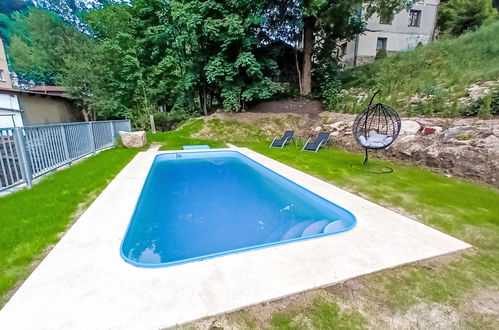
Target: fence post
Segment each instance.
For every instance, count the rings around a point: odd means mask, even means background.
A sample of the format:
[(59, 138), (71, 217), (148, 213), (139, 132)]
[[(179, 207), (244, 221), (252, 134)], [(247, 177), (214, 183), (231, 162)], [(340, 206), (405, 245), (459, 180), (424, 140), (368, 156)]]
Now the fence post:
[(95, 140), (94, 135), (92, 122), (88, 122), (89, 126), (88, 127), (90, 143), (91, 143), (91, 149), (93, 154), (97, 153), (96, 152)]
[(114, 129), (114, 122), (112, 121), (108, 122), (110, 123), (111, 137), (113, 147), (114, 146), (116, 146), (115, 140)]
[(15, 144), (17, 151), (20, 168), (27, 187), (30, 190), (32, 186), (32, 173), (30, 164), (28, 158), (28, 154), (26, 150), (26, 146), (25, 139), (23, 133), (23, 129), (20, 127), (16, 127), (14, 130)]
[(71, 166), (71, 160), (70, 158), (68, 146), (66, 134), (64, 125), (62, 125), (60, 126), (61, 130), (61, 134), (64, 150), (65, 158), (66, 158), (68, 162), (68, 166)]

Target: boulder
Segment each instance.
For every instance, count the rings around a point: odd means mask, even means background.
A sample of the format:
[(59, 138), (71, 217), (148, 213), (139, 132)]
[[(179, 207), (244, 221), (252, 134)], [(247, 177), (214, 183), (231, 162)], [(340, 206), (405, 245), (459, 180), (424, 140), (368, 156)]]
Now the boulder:
[(119, 134), (121, 139), (124, 146), (128, 148), (141, 148), (146, 146), (147, 142), (147, 140), (145, 131), (130, 132), (120, 131), (119, 130)]
[(415, 134), (420, 131), (422, 127), (421, 126), (418, 122), (410, 120), (402, 120), (401, 123), (401, 129), (399, 134), (402, 135), (410, 135)]

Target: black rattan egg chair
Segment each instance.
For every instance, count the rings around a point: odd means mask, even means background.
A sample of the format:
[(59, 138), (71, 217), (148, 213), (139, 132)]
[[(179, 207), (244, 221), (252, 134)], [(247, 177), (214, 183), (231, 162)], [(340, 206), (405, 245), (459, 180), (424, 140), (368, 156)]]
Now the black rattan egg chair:
[(372, 165), (368, 163), (369, 159), (368, 154), (369, 149), (384, 149), (393, 143), (399, 134), (401, 127), (401, 120), (399, 115), (396, 110), (387, 105), (380, 103), (372, 104), (374, 97), (381, 91), (377, 91), (372, 97), (370, 101), (369, 106), (358, 114), (354, 121), (352, 129), (352, 133), (357, 143), (365, 148), (365, 157), (363, 165), (351, 165), (353, 167), (377, 174), (388, 173), (393, 172), (393, 169), (387, 166), (377, 165)]

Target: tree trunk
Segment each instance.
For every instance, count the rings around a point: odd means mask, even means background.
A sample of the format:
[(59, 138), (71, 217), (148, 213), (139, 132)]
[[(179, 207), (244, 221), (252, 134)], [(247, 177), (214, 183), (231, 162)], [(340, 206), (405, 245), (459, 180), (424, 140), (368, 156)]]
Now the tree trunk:
[(297, 51), (295, 51), (295, 63), (298, 76), (298, 81), (300, 93), (302, 93), (302, 78), (300, 69), (299, 65), (298, 54), (297, 56)]
[(315, 40), (315, 25), (316, 21), (315, 17), (304, 17), (303, 48), (303, 59), (302, 72), (301, 95), (309, 95), (311, 91), (312, 75), (312, 61), (313, 49)]
[(85, 122), (88, 122), (93, 120), (92, 111), (93, 110), (87, 109), (89, 110), (85, 109), (82, 109), (82, 113), (84, 117)]
[(202, 109), (205, 117), (206, 116), (208, 115), (207, 110), (207, 95), (206, 88), (205, 84), (202, 84)]

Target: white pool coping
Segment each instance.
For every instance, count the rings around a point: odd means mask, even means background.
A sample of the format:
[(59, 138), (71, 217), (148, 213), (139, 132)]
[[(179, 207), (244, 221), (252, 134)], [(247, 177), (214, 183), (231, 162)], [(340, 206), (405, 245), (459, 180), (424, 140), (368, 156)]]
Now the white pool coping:
[(357, 226), (348, 232), (204, 260), (166, 268), (138, 268), (125, 262), (119, 255), (120, 244), (126, 230), (148, 171), (156, 155), (164, 152), (149, 151), (139, 153), (105, 189), (29, 277), (0, 312), (0, 329), (159, 329), (234, 310), (247, 306), (344, 281), (351, 278), (408, 263), (468, 248), (469, 244), (361, 198), (302, 172), (245, 148), (236, 150), (321, 196), (351, 211), (358, 218)]

